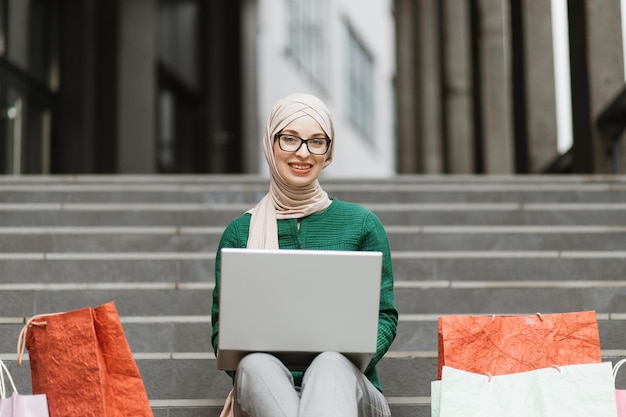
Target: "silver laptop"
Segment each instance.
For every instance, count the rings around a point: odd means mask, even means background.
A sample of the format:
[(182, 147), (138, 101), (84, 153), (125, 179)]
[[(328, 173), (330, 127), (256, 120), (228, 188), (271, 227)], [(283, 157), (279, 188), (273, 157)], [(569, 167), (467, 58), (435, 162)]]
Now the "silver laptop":
[(376, 351), (382, 260), (382, 252), (298, 250), (261, 250), (224, 248), (221, 253), (220, 313), (217, 361), (218, 370), (235, 370), (241, 358), (251, 352), (266, 352), (277, 356), (290, 370), (304, 370), (319, 352), (336, 351), (344, 354), (363, 371)]

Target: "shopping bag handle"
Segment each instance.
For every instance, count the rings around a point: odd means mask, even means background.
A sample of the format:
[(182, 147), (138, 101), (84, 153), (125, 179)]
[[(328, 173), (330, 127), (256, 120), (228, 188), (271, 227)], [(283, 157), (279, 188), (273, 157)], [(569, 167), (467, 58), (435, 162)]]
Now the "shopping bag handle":
[(0, 359), (0, 399), (6, 399), (6, 394), (5, 373), (10, 383), (14, 393), (18, 395), (18, 392), (14, 382), (8, 369), (2, 360)]
[[(542, 322), (544, 321), (544, 317), (543, 317), (542, 313), (538, 312), (535, 313), (535, 314)], [(495, 314), (494, 313), (491, 317), (491, 322), (493, 323), (496, 319), (498, 316)]]
[[(488, 372), (484, 374), (487, 378), (487, 382), (490, 383), (491, 383), (494, 376), (489, 372)], [(561, 370), (560, 366), (556, 365), (552, 365), (551, 364), (550, 368), (557, 370), (560, 374)]]
[(613, 379), (615, 385), (617, 374), (621, 366), (625, 363), (626, 363), (626, 359), (621, 359), (621, 360), (617, 362), (613, 368)]
[(26, 335), (29, 328), (33, 326), (43, 327), (48, 323), (45, 321), (34, 321), (34, 320), (50, 315), (48, 314), (44, 315), (37, 315), (30, 318), (22, 328), (18, 337), (17, 348), (17, 367), (22, 366), (21, 365), (25, 351), (26, 341)]

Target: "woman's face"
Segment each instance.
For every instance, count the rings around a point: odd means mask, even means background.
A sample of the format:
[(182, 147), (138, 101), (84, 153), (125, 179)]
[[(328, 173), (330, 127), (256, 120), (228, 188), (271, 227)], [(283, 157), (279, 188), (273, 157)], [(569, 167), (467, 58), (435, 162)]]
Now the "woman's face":
[[(328, 153), (321, 155), (311, 154), (304, 143), (296, 152), (287, 152), (282, 150), (279, 145), (278, 139), (274, 139), (273, 149), (278, 173), (289, 185), (296, 186), (307, 186), (314, 182), (319, 176), (324, 167), (324, 163)], [(284, 134), (290, 134), (304, 139), (317, 138), (323, 138), (327, 137), (320, 125), (310, 116), (306, 115), (295, 120), (290, 123), (279, 133)]]

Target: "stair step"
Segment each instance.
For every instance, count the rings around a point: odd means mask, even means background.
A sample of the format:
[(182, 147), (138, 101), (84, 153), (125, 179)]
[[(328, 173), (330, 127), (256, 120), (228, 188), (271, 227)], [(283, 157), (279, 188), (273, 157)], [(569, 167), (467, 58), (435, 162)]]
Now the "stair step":
[(408, 314), (447, 314), (451, 308), (461, 314), (526, 314), (530, 311), (550, 313), (585, 310), (595, 310), (600, 313), (622, 313), (626, 311), (626, 287), (590, 288), (518, 288), (452, 289), (440, 288), (406, 289), (396, 294), (396, 304), (401, 312)]
[[(600, 313), (625, 313), (626, 284), (622, 281), (614, 284), (608, 283), (604, 286), (560, 287), (514, 287), (493, 288), (488, 286), (463, 288), (431, 287), (418, 287), (405, 288), (396, 292), (396, 305), (403, 314), (447, 314), (452, 310), (462, 314), (523, 314), (533, 311), (548, 313), (583, 310), (595, 310)], [(3, 291), (0, 295), (0, 316), (29, 316), (44, 313), (77, 309), (88, 305), (95, 306), (114, 300), (121, 315), (205, 315), (210, 314), (211, 291), (203, 289), (178, 290), (172, 289), (132, 290), (134, 289), (70, 290), (60, 289), (51, 291)], [(139, 296), (142, 302), (137, 302)]]
[[(217, 369), (215, 359), (200, 358), (172, 357), (166, 353), (161, 355), (135, 355), (135, 360), (144, 381), (144, 385), (151, 400), (185, 399), (203, 399), (210, 398), (207, 393), (218, 399), (225, 398), (232, 386), (231, 378), (223, 371)], [(430, 397), (430, 382), (437, 379), (438, 358), (434, 357), (399, 357), (383, 358), (380, 363), (379, 376), (386, 396), (400, 398)], [(4, 360), (11, 372), (19, 392), (23, 394), (31, 393), (29, 362), (26, 358), (18, 369), (14, 360)], [(616, 357), (603, 355), (602, 361), (614, 361)]]
[[(402, 201), (406, 202), (453, 201), (474, 201), (478, 202), (515, 201), (531, 202), (582, 201), (609, 202), (626, 201), (626, 184), (622, 177), (570, 178), (566, 176), (556, 177), (534, 176), (520, 177), (435, 176), (431, 177), (415, 176), (398, 177), (390, 179), (326, 180), (321, 181), (324, 188), (331, 196), (348, 201), (377, 202)], [(178, 202), (255, 202), (268, 190), (267, 179), (261, 177), (227, 176), (170, 177), (144, 178), (129, 176), (119, 177), (104, 176), (96, 178), (79, 177), (69, 178), (4, 178), (0, 183), (0, 201), (8, 202), (25, 201), (65, 202), (78, 201), (105, 202), (109, 201)]]
[[(623, 226), (626, 222), (626, 203), (577, 203), (543, 204), (498, 203), (484, 204), (455, 203), (428, 205), (420, 203), (408, 204), (364, 204), (376, 213), (384, 224), (395, 225), (554, 225), (565, 225)], [(169, 226), (173, 225), (189, 227), (210, 226), (225, 226), (234, 218), (244, 213), (251, 205), (197, 204), (122, 204), (101, 203), (97, 204), (43, 204), (39, 205), (25, 204), (0, 204), (0, 227), (116, 226)]]
[[(147, 316), (140, 322), (133, 321), (134, 317), (122, 317), (122, 323), (131, 349), (134, 355), (167, 352), (176, 355), (181, 352), (188, 354), (212, 354), (213, 350), (210, 339), (211, 333), (210, 320), (208, 316), (190, 316), (154, 317)], [(428, 320), (413, 320), (410, 315), (402, 315), (400, 319), (397, 336), (387, 356), (399, 357), (406, 356), (436, 356), (437, 348), (437, 319), (440, 315), (434, 315)], [(626, 325), (626, 314), (614, 314), (598, 313), (598, 325), (601, 345), (607, 356), (620, 351), (626, 356), (623, 330)], [(0, 352), (15, 353), (18, 336), (27, 318), (15, 318), (10, 322), (5, 318), (6, 323), (0, 322)], [(454, 313), (448, 311), (446, 315)], [(533, 314), (529, 311), (524, 314)]]
[[(207, 393), (216, 398), (225, 398), (233, 384), (230, 377), (223, 371), (217, 369), (215, 359), (177, 357), (172, 359), (168, 353), (148, 355), (135, 354), (135, 360), (143, 379), (150, 400), (177, 399), (200, 399), (211, 398)], [(380, 363), (380, 378), (387, 396), (399, 397), (430, 396), (429, 380), (437, 378), (437, 357), (416, 358), (404, 357), (402, 358), (383, 358)], [(15, 359), (4, 358), (18, 389), (21, 394), (31, 394), (30, 379), (30, 365), (27, 357), (23, 362), (21, 367), (16, 367)], [(421, 376), (428, 375), (428, 381)], [(405, 381), (416, 381), (409, 384)]]
[[(190, 415), (197, 416), (218, 415), (224, 400), (231, 386), (230, 379), (221, 371), (216, 370), (212, 359), (139, 359), (135, 359), (140, 370), (155, 416)], [(393, 415), (407, 416), (430, 416), (430, 381), (436, 379), (437, 365), (437, 358), (403, 358), (401, 359), (382, 359), (380, 377), (385, 389), (385, 394), (390, 404)], [(30, 378), (28, 361), (24, 362), (21, 368), (15, 369), (14, 362), (6, 361), (21, 394), (30, 394)], [(614, 357), (603, 356), (603, 361), (617, 361)], [(616, 383), (622, 384), (621, 377)]]
[[(426, 287), (431, 280), (436, 286), (453, 286), (455, 282), (469, 281), (488, 282), (492, 281), (509, 282), (537, 281), (541, 285), (545, 282), (624, 281), (625, 250), (617, 251), (432, 251), (392, 252), (395, 281), (412, 281), (423, 282)], [(214, 278), (214, 252), (124, 253), (70, 253), (66, 252), (52, 253), (0, 253), (0, 275), (4, 284), (17, 283), (80, 283), (151, 282), (180, 283), (212, 282)]]
[[(626, 250), (626, 226), (589, 226), (585, 228), (569, 226), (515, 226), (507, 228), (500, 226), (487, 226), (470, 228), (447, 226), (439, 231), (433, 226), (386, 226), (391, 247), (395, 250), (461, 251), (465, 249), (484, 250), (601, 250)], [(124, 228), (106, 227), (56, 227), (0, 228), (0, 247), (3, 253), (40, 252), (215, 252), (224, 227), (190, 228), (168, 227), (128, 227)]]

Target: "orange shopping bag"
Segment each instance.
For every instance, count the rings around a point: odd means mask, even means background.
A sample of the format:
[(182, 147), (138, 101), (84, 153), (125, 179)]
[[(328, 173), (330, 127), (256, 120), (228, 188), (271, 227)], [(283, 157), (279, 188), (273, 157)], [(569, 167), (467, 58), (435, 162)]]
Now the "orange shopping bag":
[(95, 308), (88, 307), (68, 312), (35, 316), (27, 324), (22, 331), (18, 345), (18, 365), (20, 364), (24, 348), (28, 348), (29, 354), (33, 394), (47, 394), (50, 417), (153, 417), (143, 381), (131, 352), (114, 303), (110, 302)]
[(465, 316), (461, 315), (441, 316), (438, 321), (438, 379), (440, 379), (443, 365), (466, 371), (481, 374), (500, 375), (526, 371), (558, 365), (597, 363), (601, 361), (601, 352), (597, 319), (594, 311), (568, 313), (501, 316)]

